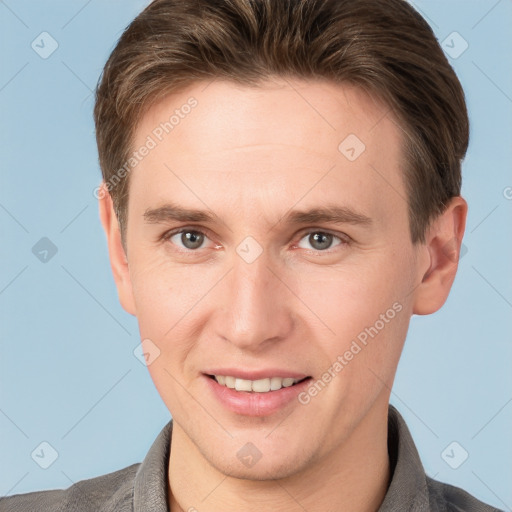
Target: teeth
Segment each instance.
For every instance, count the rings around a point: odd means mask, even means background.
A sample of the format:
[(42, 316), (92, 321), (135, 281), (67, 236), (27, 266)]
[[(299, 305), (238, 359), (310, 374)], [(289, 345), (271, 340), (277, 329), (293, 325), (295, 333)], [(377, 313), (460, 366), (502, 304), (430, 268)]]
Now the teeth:
[(250, 380), (237, 378), (230, 376), (219, 376), (215, 375), (214, 378), (219, 384), (238, 391), (264, 393), (281, 389), (283, 387), (289, 387), (298, 382), (299, 379), (275, 377), (256, 380), (252, 381)]
[(250, 380), (240, 379), (241, 378), (236, 378), (235, 385), (235, 389), (238, 391), (251, 391), (252, 389), (252, 384)]
[(271, 387), (271, 383), (269, 378), (264, 378), (266, 379), (263, 379), (252, 381), (252, 391), (259, 392), (266, 392), (270, 391)]
[(278, 377), (274, 377), (270, 379), (270, 388), (272, 391), (280, 389), (282, 386), (282, 379)]

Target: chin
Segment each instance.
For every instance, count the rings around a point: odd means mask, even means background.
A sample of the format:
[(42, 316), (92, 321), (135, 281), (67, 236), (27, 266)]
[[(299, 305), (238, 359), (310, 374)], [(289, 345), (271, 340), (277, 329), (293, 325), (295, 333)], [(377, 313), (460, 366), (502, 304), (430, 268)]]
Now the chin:
[(300, 471), (300, 467), (304, 465), (297, 461), (291, 461), (288, 459), (285, 461), (274, 461), (264, 460), (264, 455), (260, 460), (251, 467), (246, 467), (241, 463), (233, 463), (225, 460), (213, 461), (215, 469), (225, 475), (241, 480), (254, 481), (258, 481), (262, 482), (267, 481), (284, 479), (292, 476)]
[[(314, 453), (309, 454), (305, 452), (303, 441), (298, 444), (291, 442), (284, 445), (282, 440), (274, 442), (262, 439), (254, 439), (254, 444), (245, 435), (243, 441), (234, 438), (226, 443), (219, 443), (211, 449), (211, 444), (206, 451), (201, 450), (203, 456), (216, 471), (236, 479), (254, 481), (265, 481), (283, 479), (293, 476), (311, 465), (314, 458)], [(310, 451), (314, 452), (314, 447), (310, 445)]]

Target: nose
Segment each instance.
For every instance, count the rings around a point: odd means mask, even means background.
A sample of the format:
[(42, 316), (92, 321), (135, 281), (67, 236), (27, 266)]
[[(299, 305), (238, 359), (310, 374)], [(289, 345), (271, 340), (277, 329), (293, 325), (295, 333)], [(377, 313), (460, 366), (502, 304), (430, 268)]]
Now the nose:
[(290, 308), (293, 302), (290, 291), (284, 283), (279, 271), (271, 267), (271, 263), (263, 252), (256, 260), (249, 263), (237, 254), (234, 255), (232, 269), (223, 281), (222, 296), (219, 309), (221, 313), (217, 315), (217, 334), (239, 348), (256, 352), (289, 336), (293, 327), (293, 314)]

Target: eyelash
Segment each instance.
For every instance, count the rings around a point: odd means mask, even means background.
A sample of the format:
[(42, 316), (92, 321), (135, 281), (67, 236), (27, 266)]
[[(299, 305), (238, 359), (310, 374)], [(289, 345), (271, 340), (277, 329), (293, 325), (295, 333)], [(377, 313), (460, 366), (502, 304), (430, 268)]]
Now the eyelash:
[[(323, 234), (332, 236), (334, 239), (338, 239), (341, 242), (333, 248), (346, 246), (350, 244), (350, 238), (344, 234), (335, 234), (328, 230), (314, 229), (308, 229), (310, 230), (300, 232), (300, 237), (296, 245), (294, 244), (294, 248), (298, 248), (297, 244), (306, 237), (312, 234)], [(194, 227), (182, 227), (165, 232), (160, 238), (161, 241), (168, 242), (174, 235), (188, 232), (192, 232), (202, 235), (209, 239), (208, 232)], [(311, 249), (309, 250), (305, 249), (308, 253), (323, 254), (332, 254), (334, 251), (330, 249), (322, 250)], [(179, 251), (186, 254), (199, 252), (200, 248), (198, 249), (179, 249)]]

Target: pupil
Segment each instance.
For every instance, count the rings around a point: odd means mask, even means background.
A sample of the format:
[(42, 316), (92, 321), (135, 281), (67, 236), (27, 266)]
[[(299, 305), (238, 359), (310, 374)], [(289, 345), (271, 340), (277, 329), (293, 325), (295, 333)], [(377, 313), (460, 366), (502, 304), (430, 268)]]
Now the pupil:
[(202, 236), (201, 234), (196, 232), (190, 231), (191, 232), (186, 232), (182, 234), (182, 241), (185, 247), (189, 248), (190, 249), (194, 249), (200, 247), (202, 243)]
[(332, 235), (325, 233), (316, 233), (312, 235), (311, 236), (313, 241), (312, 246), (315, 247), (315, 243), (317, 245), (316, 249), (324, 249), (328, 248), (331, 242)]

